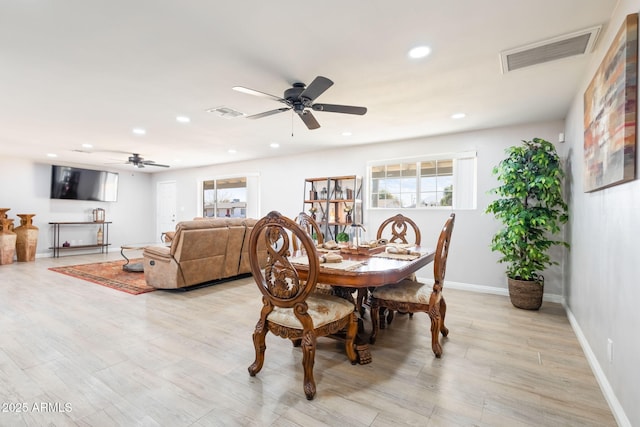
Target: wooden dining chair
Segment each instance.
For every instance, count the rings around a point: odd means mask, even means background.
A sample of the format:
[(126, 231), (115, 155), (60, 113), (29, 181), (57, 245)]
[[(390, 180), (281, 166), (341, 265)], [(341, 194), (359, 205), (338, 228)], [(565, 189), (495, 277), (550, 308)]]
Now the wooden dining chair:
[[(413, 220), (401, 214), (398, 214), (383, 221), (377, 231), (376, 240), (385, 239), (390, 243), (409, 244), (421, 245), (421, 233), (419, 228)], [(380, 309), (380, 324), (381, 328), (385, 328), (385, 321), (388, 325), (393, 321), (394, 314), (393, 310)], [(359, 290), (357, 301), (357, 306), (361, 313), (364, 302), (368, 296), (367, 289)], [(408, 279), (415, 280), (415, 274), (412, 274)]]
[(397, 284), (387, 285), (373, 289), (371, 296), (371, 314), (373, 329), (369, 342), (374, 345), (380, 326), (379, 311), (381, 306), (392, 310), (396, 310), (409, 313), (424, 312), (429, 315), (431, 323), (431, 333), (432, 349), (436, 357), (442, 357), (442, 348), (439, 341), (439, 332), (445, 337), (449, 334), (444, 324), (446, 309), (446, 303), (442, 295), (448, 254), (456, 214), (452, 213), (445, 223), (438, 240), (434, 260), (434, 283), (432, 287), (414, 280), (406, 279)]
[[(302, 361), (304, 371), (303, 388), (307, 399), (312, 400), (316, 393), (316, 387), (313, 371), (317, 338), (333, 334), (346, 330), (345, 345), (346, 355), (353, 365), (358, 362), (354, 342), (358, 327), (354, 304), (342, 298), (314, 292), (319, 274), (320, 260), (314, 244), (309, 235), (292, 220), (273, 211), (256, 223), (250, 236), (250, 258), (252, 274), (261, 293), (263, 305), (253, 336), (255, 351), (255, 361), (248, 367), (249, 375), (254, 376), (263, 368), (265, 356), (267, 332), (292, 340), (295, 346), (301, 346), (303, 354)], [(308, 273), (306, 281), (301, 279), (295, 267), (290, 261), (291, 253), (290, 236), (299, 240), (308, 261)], [(265, 268), (260, 267), (261, 260), (257, 253), (261, 243), (265, 243), (267, 251), (267, 259)]]

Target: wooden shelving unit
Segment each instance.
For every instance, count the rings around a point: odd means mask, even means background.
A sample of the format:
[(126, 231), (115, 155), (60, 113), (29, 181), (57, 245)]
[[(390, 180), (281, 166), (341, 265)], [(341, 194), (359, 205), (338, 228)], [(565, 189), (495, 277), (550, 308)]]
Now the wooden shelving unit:
[(348, 232), (348, 227), (355, 225), (361, 225), (363, 220), (362, 178), (354, 175), (329, 177), (311, 178), (305, 178), (303, 211), (312, 215), (312, 208), (315, 209), (316, 221), (323, 231), (325, 240), (335, 240), (336, 235), (340, 232)]

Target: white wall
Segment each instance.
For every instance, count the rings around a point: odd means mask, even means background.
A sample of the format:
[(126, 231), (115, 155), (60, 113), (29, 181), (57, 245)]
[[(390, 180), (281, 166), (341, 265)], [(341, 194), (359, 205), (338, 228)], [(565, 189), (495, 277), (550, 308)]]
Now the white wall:
[[(594, 360), (596, 373), (600, 375), (606, 391), (609, 387), (615, 396), (611, 406), (624, 412), (617, 421), (622, 425), (640, 425), (640, 340), (638, 330), (640, 323), (640, 253), (638, 249), (638, 237), (640, 233), (640, 181), (634, 181), (591, 193), (584, 193), (583, 178), (583, 94), (626, 15), (640, 10), (640, 0), (620, 0), (608, 27), (600, 39), (589, 70), (571, 107), (567, 120), (566, 137), (570, 155), (572, 197), (570, 201), (570, 209), (574, 214), (568, 231), (573, 248), (570, 254), (566, 287), (567, 306), (588, 346), (588, 353)], [(613, 361), (609, 363), (607, 351), (607, 339), (613, 339)], [(640, 156), (637, 156), (637, 174), (640, 172)]]
[[(488, 190), (496, 186), (497, 182), (491, 174), (491, 170), (504, 156), (504, 151), (508, 146), (520, 144), (521, 140), (539, 137), (555, 143), (558, 139), (558, 134), (564, 131), (564, 121), (554, 121), (429, 138), (330, 150), (309, 154), (287, 157), (281, 157), (194, 169), (164, 171), (153, 175), (154, 182), (175, 180), (177, 184), (179, 221), (202, 215), (198, 210), (198, 181), (207, 178), (247, 173), (258, 173), (260, 177), (260, 214), (265, 214), (275, 209), (285, 215), (293, 217), (303, 209), (305, 178), (358, 174), (366, 178), (367, 161), (418, 155), (470, 151), (476, 151), (478, 156), (478, 210), (456, 210), (456, 221), (447, 269), (447, 282), (490, 287), (506, 293), (506, 283), (503, 266), (496, 263), (499, 256), (489, 250), (489, 243), (499, 224), (489, 215), (484, 214), (484, 210), (493, 197), (487, 194)], [(440, 231), (451, 210), (403, 210), (405, 214), (415, 220), (421, 229), (423, 244), (436, 243)], [(365, 210), (364, 221), (368, 237), (373, 238), (379, 224), (388, 217), (402, 210)], [(562, 293), (562, 268), (545, 273), (546, 283), (545, 295), (559, 297)], [(421, 277), (432, 277), (432, 265), (417, 274)], [(561, 261), (562, 255), (561, 251), (557, 254)]]
[[(117, 250), (120, 244), (153, 241), (154, 225), (149, 219), (154, 212), (155, 196), (150, 192), (151, 179), (149, 175), (136, 172), (119, 172), (118, 202), (96, 202), (69, 200), (55, 200), (49, 198), (51, 174), (51, 165), (26, 159), (0, 157), (0, 208), (11, 208), (7, 213), (8, 217), (14, 219), (14, 226), (20, 226), (19, 214), (35, 214), (33, 224), (39, 228), (37, 256), (51, 256), (53, 232), (49, 222), (75, 221), (92, 221), (91, 213), (94, 208), (105, 208), (106, 220), (114, 222), (109, 226), (111, 250)], [(82, 239), (84, 244), (96, 243), (97, 227), (68, 226), (61, 228), (61, 240), (75, 241), (78, 245)], [(92, 169), (99, 169), (91, 166), (83, 166)], [(70, 251), (64, 254), (75, 253)]]

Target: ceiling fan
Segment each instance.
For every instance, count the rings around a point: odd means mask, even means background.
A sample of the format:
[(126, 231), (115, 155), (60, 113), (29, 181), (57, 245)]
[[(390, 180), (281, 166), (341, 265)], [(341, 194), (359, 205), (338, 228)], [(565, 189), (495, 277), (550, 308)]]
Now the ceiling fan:
[(333, 85), (333, 81), (323, 76), (318, 76), (307, 86), (303, 83), (294, 83), (291, 88), (285, 90), (283, 98), (281, 97), (240, 86), (233, 87), (234, 90), (251, 95), (267, 98), (283, 103), (287, 106), (280, 108), (249, 116), (246, 117), (249, 119), (256, 119), (269, 116), (290, 110), (297, 113), (309, 130), (320, 128), (320, 126), (310, 110), (360, 115), (364, 115), (368, 109), (364, 107), (330, 104), (313, 103), (313, 101)]
[(128, 164), (132, 164), (135, 168), (143, 168), (146, 166), (151, 166), (162, 167), (166, 168), (170, 167), (169, 165), (159, 164), (153, 161), (149, 160), (144, 160), (138, 153), (134, 153), (129, 157), (127, 162), (124, 163)]

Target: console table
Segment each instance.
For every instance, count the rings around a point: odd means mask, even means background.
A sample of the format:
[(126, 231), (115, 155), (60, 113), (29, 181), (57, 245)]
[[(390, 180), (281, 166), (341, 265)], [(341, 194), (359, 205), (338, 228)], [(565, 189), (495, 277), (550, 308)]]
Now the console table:
[[(109, 242), (109, 226), (112, 222), (95, 222), (92, 221), (88, 222), (49, 222), (49, 224), (53, 226), (53, 246), (49, 249), (53, 249), (53, 257), (56, 258), (60, 256), (60, 251), (90, 249), (100, 249), (101, 254), (102, 253), (108, 252)], [(60, 242), (60, 228), (63, 226), (98, 226), (103, 227), (103, 244), (88, 244), (69, 246), (63, 246)]]

